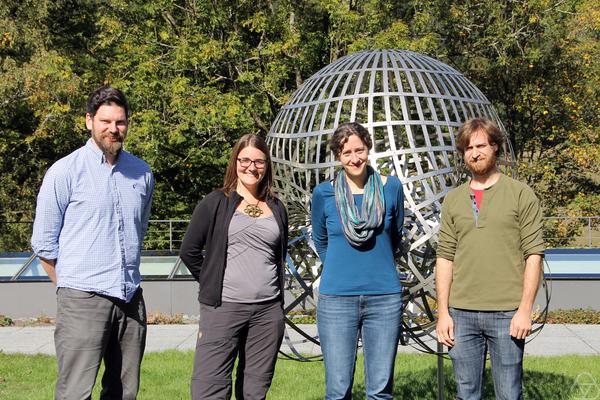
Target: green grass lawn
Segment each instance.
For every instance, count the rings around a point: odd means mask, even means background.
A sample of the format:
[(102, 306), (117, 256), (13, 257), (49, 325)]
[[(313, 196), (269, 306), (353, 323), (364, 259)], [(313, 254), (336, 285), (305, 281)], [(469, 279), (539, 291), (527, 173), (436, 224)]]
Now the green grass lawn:
[[(525, 357), (525, 398), (538, 400), (600, 399), (600, 356), (564, 356), (560, 357)], [(53, 397), (53, 389), (56, 372), (56, 362), (53, 356), (40, 356), (9, 355), (0, 352), (0, 400), (49, 399)], [(142, 367), (142, 381), (139, 399), (189, 399), (189, 381), (193, 360), (193, 352), (168, 351), (161, 353), (146, 353)], [(323, 364), (319, 362), (304, 363), (283, 359), (279, 359), (273, 384), (268, 399), (322, 399), (324, 392), (324, 379)], [(436, 360), (435, 356), (402, 354), (397, 356), (394, 399), (436, 399)], [(356, 372), (355, 399), (365, 399), (364, 392), (362, 362), (360, 358)], [(455, 393), (450, 362), (445, 361), (446, 399), (452, 399)], [(493, 400), (493, 389), (491, 381), (487, 379), (484, 398)], [(98, 386), (93, 397), (98, 398)]]

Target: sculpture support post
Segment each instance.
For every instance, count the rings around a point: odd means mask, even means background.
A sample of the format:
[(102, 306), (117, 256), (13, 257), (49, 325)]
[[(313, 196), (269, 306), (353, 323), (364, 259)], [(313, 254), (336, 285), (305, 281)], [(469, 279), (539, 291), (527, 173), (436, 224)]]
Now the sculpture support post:
[(437, 345), (437, 381), (438, 393), (437, 400), (445, 400), (444, 389), (444, 381), (443, 358), (443, 344), (438, 342)]

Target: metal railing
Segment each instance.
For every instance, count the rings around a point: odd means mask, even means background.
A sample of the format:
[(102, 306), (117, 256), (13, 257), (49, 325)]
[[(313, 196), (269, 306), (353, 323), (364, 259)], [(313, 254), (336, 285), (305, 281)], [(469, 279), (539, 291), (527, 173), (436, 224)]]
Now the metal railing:
[(178, 251), (181, 245), (182, 240), (190, 220), (150, 220), (147, 233), (144, 242), (144, 250), (154, 250), (158, 251), (163, 250), (167, 250), (170, 252)]
[[(549, 216), (543, 218), (544, 230), (544, 238), (548, 247), (600, 247), (600, 216), (579, 216), (569, 217)], [(144, 250), (177, 252), (181, 245), (189, 220), (178, 219), (170, 220), (150, 220), (148, 230), (144, 242)], [(0, 221), (0, 252), (30, 252), (29, 240), (31, 236), (32, 222), (25, 221), (13, 222)]]
[[(544, 238), (548, 247), (600, 247), (600, 216), (586, 217), (588, 216), (564, 217), (551, 216), (543, 218), (544, 230)], [(144, 244), (144, 250), (168, 250), (172, 252), (179, 250), (183, 236), (190, 220), (151, 220)]]

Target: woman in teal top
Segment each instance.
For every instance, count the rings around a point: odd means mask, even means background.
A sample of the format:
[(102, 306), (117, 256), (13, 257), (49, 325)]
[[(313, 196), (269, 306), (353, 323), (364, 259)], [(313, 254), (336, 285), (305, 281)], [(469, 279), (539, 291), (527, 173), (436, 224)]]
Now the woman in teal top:
[(402, 185), (397, 177), (380, 175), (367, 164), (369, 151), (373, 145), (368, 130), (355, 122), (339, 125), (330, 142), (330, 147), (343, 166), (333, 181), (318, 184), (313, 193), (311, 211), (314, 243), (323, 265), (317, 308), (318, 329), (326, 369), (326, 399), (350, 399), (359, 336), (362, 340), (365, 368), (365, 384), (368, 399), (392, 399), (393, 368), (400, 331), (402, 307), (401, 298), (401, 285), (394, 260), (394, 253), (401, 240), (404, 211)]

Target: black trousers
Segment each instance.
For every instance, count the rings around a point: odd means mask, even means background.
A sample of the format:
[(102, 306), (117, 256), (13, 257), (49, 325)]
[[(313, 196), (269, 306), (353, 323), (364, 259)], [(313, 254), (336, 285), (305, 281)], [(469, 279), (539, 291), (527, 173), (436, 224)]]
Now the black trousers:
[(278, 352), (284, 333), (284, 322), (283, 309), (280, 299), (267, 302), (247, 304), (225, 302), (217, 308), (201, 304), (199, 328), (191, 386), (192, 400), (230, 399), (232, 394), (232, 371), (236, 357), (238, 357), (238, 366), (236, 372), (235, 394), (238, 400), (254, 400), (265, 399), (272, 380)]

